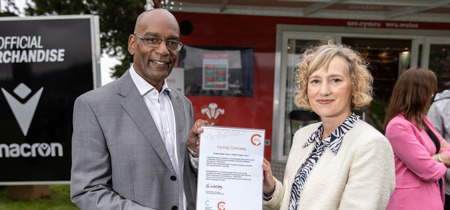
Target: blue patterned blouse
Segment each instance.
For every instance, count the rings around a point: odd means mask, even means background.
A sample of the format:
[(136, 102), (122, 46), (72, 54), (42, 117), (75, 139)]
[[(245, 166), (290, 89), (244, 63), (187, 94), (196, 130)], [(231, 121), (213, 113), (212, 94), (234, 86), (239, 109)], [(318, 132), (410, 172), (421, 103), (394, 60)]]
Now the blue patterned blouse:
[(301, 196), (301, 192), (310, 172), (319, 159), (322, 155), (324, 151), (327, 147), (336, 155), (341, 144), (343, 138), (346, 133), (352, 128), (353, 128), (358, 118), (353, 112), (331, 135), (322, 141), (321, 140), (323, 133), (323, 125), (320, 125), (316, 131), (311, 135), (307, 141), (302, 147), (304, 148), (310, 145), (315, 141), (315, 146), (311, 154), (305, 163), (301, 166), (295, 179), (293, 183), (290, 199), (289, 206), (289, 210), (296, 210)]

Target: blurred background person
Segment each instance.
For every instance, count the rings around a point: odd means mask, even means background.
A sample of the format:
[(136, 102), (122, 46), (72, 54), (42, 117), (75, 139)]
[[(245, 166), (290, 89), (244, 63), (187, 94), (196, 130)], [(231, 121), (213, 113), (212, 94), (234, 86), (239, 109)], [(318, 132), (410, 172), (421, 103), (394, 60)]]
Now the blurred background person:
[[(431, 106), (428, 113), (428, 117), (433, 124), (437, 132), (448, 142), (450, 142), (450, 89), (449, 89), (437, 94), (436, 95), (434, 101)], [(445, 200), (446, 200), (444, 208), (446, 210), (450, 210), (450, 169), (448, 169), (444, 177), (445, 189)]]
[(447, 143), (435, 129), (426, 115), (433, 97), (433, 95), (437, 88), (437, 80), (435, 74), (430, 70), (414, 68), (415, 69), (409, 69), (402, 73), (395, 84), (386, 115), (384, 125), (387, 138), (390, 142), (394, 151), (396, 172), (396, 186), (388, 205), (387, 209), (397, 210), (401, 209), (416, 210), (442, 210), (444, 203), (444, 187), (442, 183), (442, 179), (450, 163), (449, 157), (450, 153)]
[(395, 174), (393, 153), (390, 144), (383, 135), (352, 112), (351, 109), (361, 109), (370, 103), (372, 99), (372, 85), (373, 79), (363, 59), (354, 51), (346, 47), (329, 42), (315, 48), (306, 50), (304, 54), (304, 60), (299, 65), (296, 77), (298, 91), (295, 96), (296, 105), (305, 109), (311, 109), (321, 117), (321, 122), (304, 127), (297, 131), (293, 139), (293, 145), (289, 154), (283, 183), (273, 177), (269, 162), (265, 159), (263, 164), (264, 174), (263, 188), (264, 196), (264, 205), (266, 209), (312, 209), (316, 210), (345, 209), (385, 209), (390, 196), (394, 189)]

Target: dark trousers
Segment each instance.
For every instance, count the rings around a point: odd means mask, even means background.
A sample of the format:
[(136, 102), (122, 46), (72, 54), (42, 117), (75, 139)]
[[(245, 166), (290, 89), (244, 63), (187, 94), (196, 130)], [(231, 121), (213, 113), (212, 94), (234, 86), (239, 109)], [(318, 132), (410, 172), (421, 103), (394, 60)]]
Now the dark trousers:
[(450, 195), (445, 194), (445, 203), (444, 210), (450, 210)]

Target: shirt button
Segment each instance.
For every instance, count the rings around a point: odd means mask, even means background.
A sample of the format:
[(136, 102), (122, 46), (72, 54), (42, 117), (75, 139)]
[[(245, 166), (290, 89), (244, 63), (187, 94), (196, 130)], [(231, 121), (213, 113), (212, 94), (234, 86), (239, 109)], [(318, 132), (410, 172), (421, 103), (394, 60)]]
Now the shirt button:
[(168, 135), (169, 132), (167, 131), (165, 131), (165, 135)]
[(153, 91), (153, 95), (156, 95), (158, 93), (154, 92)]
[[(176, 179), (176, 176), (172, 176), (169, 178), (173, 181), (177, 180)], [(175, 207), (176, 207), (176, 206), (175, 205)]]

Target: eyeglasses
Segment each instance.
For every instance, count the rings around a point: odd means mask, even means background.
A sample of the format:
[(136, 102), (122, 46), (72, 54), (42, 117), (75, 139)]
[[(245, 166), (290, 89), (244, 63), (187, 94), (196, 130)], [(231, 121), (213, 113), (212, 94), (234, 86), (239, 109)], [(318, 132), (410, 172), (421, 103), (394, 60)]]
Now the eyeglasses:
[(145, 38), (135, 34), (132, 34), (143, 41), (144, 45), (154, 48), (155, 48), (159, 47), (163, 40), (164, 42), (165, 40), (166, 46), (167, 48), (172, 51), (180, 51), (183, 45), (182, 43), (177, 41), (171, 40), (167, 40), (156, 38)]

